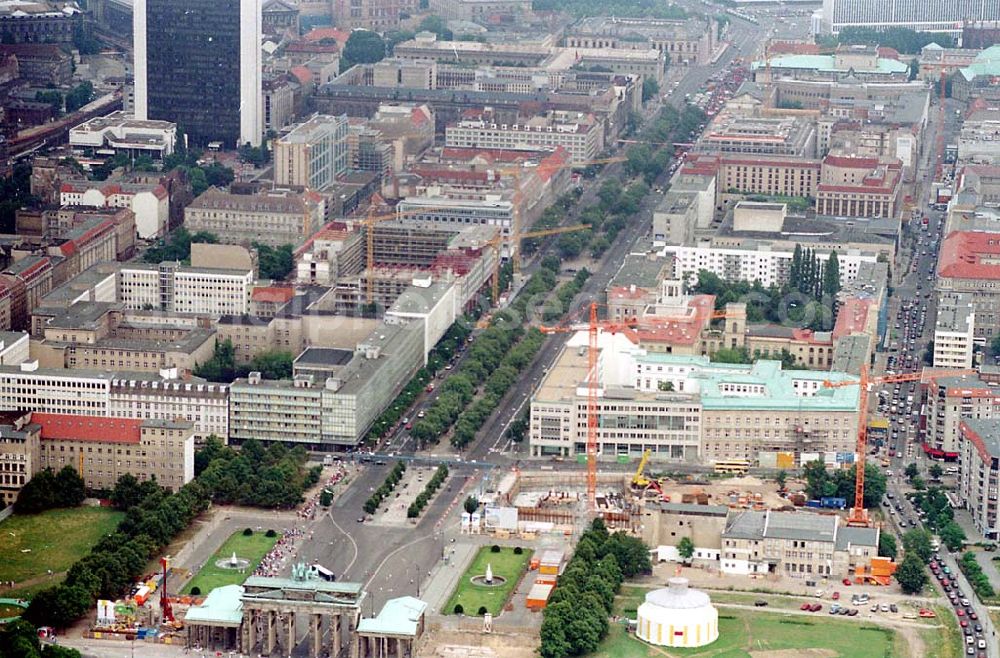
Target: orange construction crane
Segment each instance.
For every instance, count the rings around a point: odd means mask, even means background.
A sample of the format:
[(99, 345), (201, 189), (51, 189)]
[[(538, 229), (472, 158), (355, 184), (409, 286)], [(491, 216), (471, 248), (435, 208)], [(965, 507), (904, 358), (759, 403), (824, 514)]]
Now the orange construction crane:
[(968, 374), (976, 374), (976, 370), (953, 369), (943, 370), (925, 370), (918, 372), (878, 377), (869, 377), (867, 363), (862, 368), (859, 380), (831, 381), (826, 379), (823, 383), (824, 388), (836, 388), (859, 385), (859, 407), (858, 430), (856, 450), (858, 455), (856, 466), (855, 501), (846, 521), (849, 526), (870, 527), (871, 522), (864, 507), (864, 475), (867, 446), (868, 389), (875, 384), (922, 381), (939, 377), (950, 377)]
[[(606, 320), (598, 320), (598, 304), (592, 301), (589, 305), (589, 321), (584, 325), (538, 326), (539, 330), (544, 334), (571, 333), (583, 330), (588, 331), (587, 408), (587, 440), (586, 445), (587, 467), (587, 495), (590, 512), (596, 512), (596, 492), (597, 470), (596, 466), (598, 417), (597, 404), (599, 386), (597, 368), (598, 346), (598, 335), (601, 330), (613, 333), (637, 326), (639, 318), (633, 316), (629, 316), (620, 321)], [(728, 315), (722, 311), (717, 311), (712, 314), (712, 319), (724, 318)]]

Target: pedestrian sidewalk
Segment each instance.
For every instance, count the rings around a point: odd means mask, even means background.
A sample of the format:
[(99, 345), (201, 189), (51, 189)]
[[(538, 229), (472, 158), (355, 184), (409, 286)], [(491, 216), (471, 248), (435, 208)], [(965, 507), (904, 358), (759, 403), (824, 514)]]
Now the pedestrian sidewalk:
[(445, 544), (445, 558), (440, 558), (432, 570), (428, 580), (421, 589), (422, 593), (422, 598), (427, 604), (429, 610), (433, 613), (440, 613), (457, 584), (459, 579), (479, 549), (479, 545), (472, 543), (456, 543)]

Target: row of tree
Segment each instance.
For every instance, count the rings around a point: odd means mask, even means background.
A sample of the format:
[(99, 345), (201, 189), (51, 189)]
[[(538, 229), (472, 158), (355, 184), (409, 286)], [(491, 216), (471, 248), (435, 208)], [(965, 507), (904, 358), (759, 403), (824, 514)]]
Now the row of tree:
[(976, 594), (983, 601), (994, 597), (996, 593), (989, 579), (978, 562), (975, 553), (966, 551), (958, 561), (958, 565), (965, 575)]
[(397, 461), (386, 477), (384, 481), (365, 502), (362, 507), (367, 514), (374, 514), (383, 500), (387, 498), (401, 479), (406, 469), (406, 464), (402, 461)]
[(424, 490), (417, 496), (413, 503), (408, 507), (407, 514), (407, 518), (414, 518), (418, 517), (436, 492), (444, 482), (448, 475), (448, 466), (441, 464), (425, 486)]
[(387, 407), (373, 424), (367, 436), (367, 442), (376, 442), (398, 427), (400, 420), (409, 410), (417, 398), (440, 370), (463, 348), (471, 331), (470, 327), (474, 317), (464, 317), (461, 321), (455, 322), (431, 351), (426, 367), (420, 369), (404, 387), (393, 402)]
[[(964, 544), (966, 537), (963, 529), (954, 519), (954, 511), (947, 497), (941, 487), (936, 486), (925, 490), (917, 490), (911, 497), (913, 505), (924, 513), (923, 525), (931, 531), (937, 533), (941, 540), (950, 551), (959, 551)], [(910, 480), (912, 484), (923, 484), (917, 473), (916, 464), (911, 464), (906, 467), (904, 473)]]
[(87, 555), (71, 566), (61, 584), (41, 590), (33, 598), (23, 617), (32, 624), (63, 628), (89, 612), (97, 598), (117, 599), (144, 573), (149, 561), (214, 501), (221, 503), (239, 503), (271, 508), (290, 507), (302, 501), (302, 491), (318, 482), (321, 467), (305, 470), (306, 452), (301, 446), (291, 450), (278, 443), (266, 449), (257, 441), (247, 441), (239, 452), (223, 445), (217, 437), (209, 437), (204, 448), (195, 455), (196, 478), (173, 493), (161, 488), (154, 479), (140, 483), (130, 475), (121, 476), (111, 494), (111, 499), (117, 508), (125, 511), (125, 516), (113, 533), (101, 539)]
[(291, 508), (303, 502), (303, 492), (317, 483), (322, 469), (321, 465), (306, 469), (308, 454), (303, 445), (290, 449), (283, 444), (275, 442), (265, 448), (262, 443), (254, 439), (246, 440), (238, 451), (223, 444), (218, 438), (213, 436), (207, 439), (203, 448), (196, 453), (196, 470), (199, 480), (211, 493), (212, 501), (219, 504), (237, 504), (268, 508)]
[(926, 566), (933, 554), (932, 541), (933, 537), (930, 531), (923, 528), (915, 528), (904, 533), (903, 538), (904, 559), (897, 568), (895, 577), (899, 583), (904, 594), (919, 594), (928, 582), (928, 576), (926, 570)]
[(805, 327), (819, 331), (832, 329), (835, 321), (835, 316), (832, 307), (819, 300), (811, 295), (773, 285), (765, 289), (758, 279), (752, 282), (740, 281), (727, 281), (707, 270), (700, 270), (697, 274), (697, 279), (691, 291), (697, 294), (715, 295), (716, 310), (723, 310), (728, 303), (740, 302), (746, 305), (747, 321), (753, 323), (767, 322)]
[(573, 301), (583, 288), (583, 286), (591, 274), (585, 267), (576, 273), (573, 279), (559, 286), (555, 293), (555, 297), (558, 304), (553, 307), (547, 305), (543, 311), (542, 316), (543, 321), (548, 322), (552, 322), (562, 317), (572, 305)]
[(584, 655), (594, 652), (609, 630), (609, 620), (615, 596), (624, 579), (651, 572), (651, 566), (647, 547), (639, 539), (620, 533), (610, 534), (601, 518), (596, 518), (581, 538), (573, 555), (550, 597), (543, 614), (540, 654), (543, 658), (561, 658)]
[(123, 594), (144, 571), (148, 562), (199, 514), (207, 508), (211, 500), (211, 490), (196, 478), (172, 495), (158, 486), (137, 504), (130, 507), (115, 532), (101, 539), (88, 554), (70, 567), (62, 583), (42, 590), (34, 595), (23, 617), (32, 624), (64, 628), (89, 612), (97, 598), (115, 599)]
[(33, 476), (20, 490), (14, 505), (15, 512), (19, 514), (34, 514), (50, 509), (80, 506), (86, 496), (84, 480), (73, 466), (66, 465), (57, 474), (50, 468), (45, 468)]
[(284, 281), (294, 267), (293, 245), (287, 244), (274, 247), (253, 241), (252, 246), (257, 251), (258, 259), (258, 266), (260, 278), (278, 281)]
[[(855, 495), (856, 464), (847, 469), (828, 470), (825, 463), (821, 460), (816, 460), (806, 464), (804, 468), (804, 474), (806, 481), (806, 494), (813, 499), (818, 499), (824, 497), (838, 497), (845, 498), (849, 504), (853, 503)], [(870, 509), (879, 506), (886, 491), (886, 477), (876, 465), (866, 463), (865, 470), (864, 507)]]
[(815, 251), (810, 248), (804, 249), (797, 243), (794, 249), (790, 267), (787, 288), (819, 300), (825, 295), (835, 296), (841, 289), (839, 259), (836, 251), (832, 251), (826, 261), (820, 261)]

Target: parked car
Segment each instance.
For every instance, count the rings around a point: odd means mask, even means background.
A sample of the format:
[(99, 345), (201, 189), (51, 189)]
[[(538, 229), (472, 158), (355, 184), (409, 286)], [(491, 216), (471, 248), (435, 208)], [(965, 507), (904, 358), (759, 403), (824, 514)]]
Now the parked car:
[(759, 599), (754, 602), (755, 607), (764, 607), (768, 606), (768, 602), (767, 601), (762, 599)]

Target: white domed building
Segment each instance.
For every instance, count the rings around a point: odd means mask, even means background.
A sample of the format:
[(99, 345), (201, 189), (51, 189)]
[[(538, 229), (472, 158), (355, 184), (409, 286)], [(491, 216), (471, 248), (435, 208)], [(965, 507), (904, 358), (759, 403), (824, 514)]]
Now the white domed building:
[(718, 638), (718, 612), (711, 603), (709, 596), (702, 591), (689, 589), (687, 578), (675, 577), (668, 580), (668, 587), (649, 592), (637, 612), (638, 619), (636, 633), (637, 638), (654, 645), (672, 647), (700, 647), (710, 644)]

